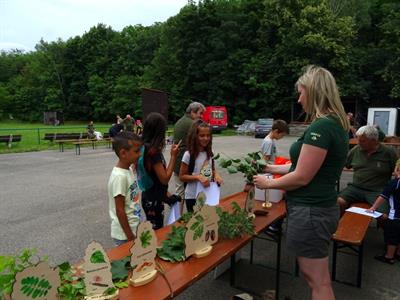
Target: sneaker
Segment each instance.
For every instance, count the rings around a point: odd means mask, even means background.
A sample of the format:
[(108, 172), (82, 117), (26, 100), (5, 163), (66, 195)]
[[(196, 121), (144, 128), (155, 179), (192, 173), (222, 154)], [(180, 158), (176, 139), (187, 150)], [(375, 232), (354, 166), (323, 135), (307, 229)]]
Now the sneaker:
[(391, 264), (391, 265), (394, 264), (395, 261), (394, 258), (388, 258), (384, 255), (386, 254), (381, 254), (383, 255), (377, 255), (374, 257), (375, 259), (380, 261), (384, 263)]
[(276, 224), (272, 224), (266, 229), (269, 231), (275, 233), (277, 233), (279, 230), (278, 226), (274, 225)]

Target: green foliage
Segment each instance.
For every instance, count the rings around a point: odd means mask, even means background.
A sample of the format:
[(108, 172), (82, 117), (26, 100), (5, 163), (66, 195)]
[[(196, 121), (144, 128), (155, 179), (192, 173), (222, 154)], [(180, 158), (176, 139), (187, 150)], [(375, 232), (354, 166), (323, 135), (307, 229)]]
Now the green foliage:
[(332, 71), (340, 87), (341, 94), (351, 99), (359, 99), (367, 105), (395, 105), (400, 95), (399, 58), (399, 3), (395, 1), (361, 0), (270, 0), (266, 1), (252, 0), (241, 1), (219, 0), (215, 1), (191, 1), (176, 15), (164, 22), (145, 27), (140, 25), (125, 27), (119, 32), (103, 24), (94, 25), (88, 32), (65, 41), (59, 40), (53, 42), (39, 41), (34, 52), (26, 53), (15, 51), (0, 54), (0, 116), (6, 117), (10, 113), (23, 120), (40, 120), (44, 110), (62, 110), (67, 119), (94, 119), (112, 121), (115, 113), (129, 113), (141, 116), (141, 87), (151, 87), (169, 92), (169, 121), (178, 119), (191, 99), (197, 99), (208, 105), (227, 105), (230, 122), (236, 124), (261, 117), (277, 117), (289, 119), (291, 107), (296, 98), (293, 86), (303, 67), (309, 64), (318, 64)]
[(140, 237), (141, 244), (143, 248), (145, 248), (149, 246), (152, 238), (152, 236), (150, 232), (150, 231), (147, 230), (147, 231), (142, 232), (141, 236)]
[(219, 223), (219, 233), (221, 237), (228, 239), (233, 239), (241, 236), (245, 234), (251, 235), (255, 234), (254, 230), (253, 219), (248, 217), (248, 213), (243, 209), (242, 210), (236, 202), (232, 202), (232, 206), (233, 210), (231, 213), (227, 211), (223, 211), (220, 207), (217, 207), (217, 213), (220, 219), (218, 225)]
[(226, 159), (222, 158), (219, 154), (216, 156), (220, 166), (227, 169), (230, 174), (238, 173), (239, 172), (243, 174), (245, 178), (247, 183), (253, 183), (253, 176), (258, 174), (263, 173), (266, 166), (266, 163), (262, 156), (261, 152), (247, 153), (244, 157), (237, 159), (230, 159), (232, 158)]
[(193, 241), (194, 240), (196, 240), (201, 237), (204, 231), (204, 218), (200, 215), (195, 215), (195, 222), (191, 225), (190, 230), (194, 231)]
[(187, 228), (183, 226), (179, 227), (172, 226), (172, 231), (168, 234), (167, 239), (162, 242), (161, 248), (157, 248), (157, 255), (162, 259), (167, 261), (176, 262), (183, 261), (186, 259), (184, 251), (185, 251), (185, 236)]
[(75, 274), (74, 270), (72, 270), (71, 266), (68, 262), (64, 262), (58, 266), (59, 270), (59, 274), (61, 282), (60, 286), (58, 288), (58, 293), (61, 300), (67, 300), (82, 299), (86, 293), (84, 282), (82, 277)]
[(111, 262), (111, 268), (112, 278), (114, 282), (120, 282), (126, 280), (127, 277), (131, 268), (130, 261), (130, 256), (125, 257), (119, 260), (115, 260)]
[(26, 277), (21, 280), (21, 292), (28, 297), (30, 297), (33, 299), (39, 298), (43, 296), (47, 295), (48, 291), (52, 288), (49, 282), (45, 279), (39, 279), (41, 278), (34, 276), (30, 276), (32, 277)]
[(35, 265), (33, 259), (37, 253), (36, 249), (24, 249), (19, 255), (15, 256), (0, 256), (0, 298), (4, 297), (5, 294), (11, 294), (13, 291), (13, 285), (15, 281), (15, 277), (17, 273), (22, 271), (27, 268)]
[(187, 212), (183, 214), (182, 215), (179, 220), (180, 221), (185, 224), (187, 224), (193, 215), (193, 212)]
[(105, 259), (103, 253), (100, 251), (98, 250), (93, 253), (92, 254), (90, 258), (90, 262), (93, 263), (105, 263)]

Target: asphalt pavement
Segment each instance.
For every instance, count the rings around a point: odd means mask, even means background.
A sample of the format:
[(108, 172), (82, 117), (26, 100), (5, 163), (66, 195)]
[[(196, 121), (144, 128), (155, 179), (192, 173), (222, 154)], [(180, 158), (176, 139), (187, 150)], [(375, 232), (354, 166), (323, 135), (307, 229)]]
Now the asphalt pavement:
[[(56, 151), (48, 151), (0, 155), (0, 255), (15, 254), (25, 248), (37, 248), (40, 255), (48, 255), (50, 264), (55, 265), (65, 261), (76, 262), (82, 259), (87, 245), (93, 240), (100, 242), (107, 250), (114, 246), (110, 236), (110, 222), (108, 213), (107, 182), (111, 171), (117, 160), (115, 154), (105, 146), (97, 149), (82, 148), (78, 157), (73, 149), (66, 149), (63, 153)], [(372, 259), (374, 255), (382, 252), (382, 233), (372, 222), (365, 241), (363, 284), (361, 289), (334, 282), (333, 286), (337, 299), (400, 299), (400, 261), (390, 266)], [(241, 260), (238, 265), (237, 280), (239, 285), (254, 290), (258, 293), (274, 288), (275, 273), (271, 268), (275, 263), (275, 244), (261, 240), (255, 240), (255, 263), (265, 266), (248, 265), (249, 245), (240, 252)], [(228, 273), (214, 280), (214, 271), (180, 294), (176, 299), (228, 299), (241, 291), (230, 286)], [(282, 300), (286, 296), (292, 299), (310, 299), (310, 293), (303, 278), (294, 276), (294, 258), (286, 255), (283, 241), (282, 257), (281, 292)], [(259, 150), (262, 140), (247, 136), (222, 137), (214, 135), (213, 146), (214, 152), (236, 158), (241, 156), (245, 153)], [(357, 260), (355, 256), (339, 255), (337, 276), (355, 282)], [(241, 190), (245, 181), (241, 174), (230, 175), (224, 170), (220, 170), (225, 182), (221, 189), (222, 197)], [(296, 137), (285, 137), (277, 143), (278, 153), (287, 156), (290, 145)], [(351, 178), (351, 174), (344, 174), (341, 182), (342, 188)], [(169, 159), (169, 146), (164, 156)], [(174, 184), (172, 179), (169, 187), (172, 192)]]

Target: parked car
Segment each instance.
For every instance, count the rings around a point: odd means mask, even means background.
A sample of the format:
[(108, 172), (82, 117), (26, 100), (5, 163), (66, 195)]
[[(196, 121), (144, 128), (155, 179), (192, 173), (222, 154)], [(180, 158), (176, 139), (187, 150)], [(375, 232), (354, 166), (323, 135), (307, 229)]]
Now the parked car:
[(239, 125), (236, 130), (236, 133), (240, 135), (241, 134), (254, 134), (255, 124), (257, 122), (249, 120), (246, 120), (242, 123), (244, 124)]
[(258, 119), (255, 126), (255, 130), (254, 132), (255, 138), (264, 138), (272, 129), (274, 119), (270, 118), (266, 118), (262, 119)]
[(224, 106), (206, 106), (206, 108), (203, 114), (203, 120), (209, 124), (214, 132), (219, 132), (227, 128), (228, 123), (228, 119), (226, 107)]

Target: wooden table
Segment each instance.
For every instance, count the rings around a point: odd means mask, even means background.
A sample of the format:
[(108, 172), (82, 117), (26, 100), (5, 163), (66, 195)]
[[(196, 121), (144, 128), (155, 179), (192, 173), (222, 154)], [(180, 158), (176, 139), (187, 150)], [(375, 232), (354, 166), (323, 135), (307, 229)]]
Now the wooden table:
[[(166, 277), (170, 284), (172, 289), (172, 294), (165, 280), (160, 274), (151, 282), (143, 286), (137, 287), (130, 286), (120, 290), (119, 297), (120, 300), (136, 299), (156, 300), (161, 299), (170, 299), (179, 294), (192, 284), (204, 276), (229, 257), (234, 257), (234, 254), (254, 238), (250, 236), (246, 236), (232, 240), (220, 240), (213, 247), (211, 254), (202, 258), (195, 258), (191, 257), (184, 262), (178, 263), (169, 263), (156, 258), (165, 271)], [(285, 202), (281, 201), (270, 208), (267, 216), (257, 216), (254, 222), (256, 232), (259, 233), (275, 221), (282, 218), (286, 215), (286, 209)], [(224, 198), (220, 202), (220, 206), (226, 210), (231, 210), (231, 202), (235, 201), (243, 208), (245, 200), (247, 194), (243, 191)], [(130, 254), (129, 250), (132, 244), (131, 242), (108, 251), (108, 255), (111, 260), (120, 259)], [(167, 235), (171, 230), (171, 226), (166, 226), (156, 231), (159, 245), (165, 239)], [(255, 201), (255, 208), (260, 210), (262, 201)], [(277, 295), (279, 288), (279, 270), (277, 270)]]

